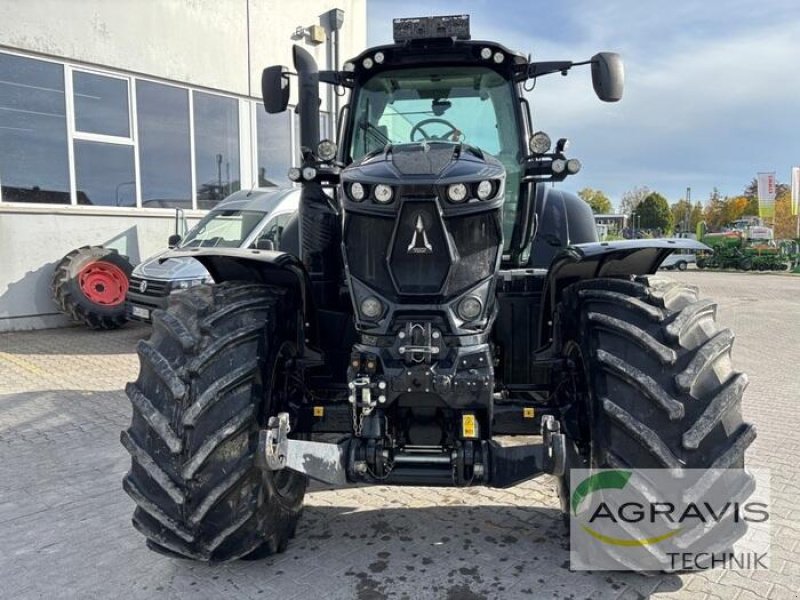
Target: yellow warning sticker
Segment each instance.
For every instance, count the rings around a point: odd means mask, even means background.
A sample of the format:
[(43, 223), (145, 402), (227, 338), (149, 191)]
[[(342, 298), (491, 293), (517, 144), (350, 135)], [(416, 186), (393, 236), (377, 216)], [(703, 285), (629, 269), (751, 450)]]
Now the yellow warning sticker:
[(478, 426), (476, 417), (472, 414), (463, 414), (462, 417), (462, 438), (478, 438)]
[(535, 417), (535, 412), (533, 407), (524, 407), (523, 410), (523, 418), (527, 419), (531, 419)]
[(313, 409), (313, 416), (316, 417), (323, 417), (324, 415), (324, 407), (322, 406), (314, 406)]

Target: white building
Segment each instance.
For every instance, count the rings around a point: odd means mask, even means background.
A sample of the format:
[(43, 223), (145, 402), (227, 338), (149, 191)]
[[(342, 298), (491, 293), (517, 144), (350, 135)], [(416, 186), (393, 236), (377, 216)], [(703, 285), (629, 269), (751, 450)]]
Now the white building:
[[(6, 0), (0, 4), (0, 332), (66, 325), (51, 299), (49, 287), (53, 267), (69, 250), (86, 245), (106, 245), (128, 256), (134, 264), (165, 246), (168, 235), (174, 232), (176, 208), (182, 209), (191, 222), (231, 191), (267, 180), (287, 185), (286, 171), (299, 154), (295, 113), (267, 115), (260, 103), (261, 70), (272, 64), (291, 65), (291, 44), (301, 44), (315, 55), (321, 69), (333, 68), (334, 45), (338, 42), (340, 62), (359, 53), (366, 45), (366, 0)], [(331, 33), (330, 10), (342, 9), (345, 18), (338, 36)], [(323, 99), (322, 136), (332, 129), (327, 97)]]

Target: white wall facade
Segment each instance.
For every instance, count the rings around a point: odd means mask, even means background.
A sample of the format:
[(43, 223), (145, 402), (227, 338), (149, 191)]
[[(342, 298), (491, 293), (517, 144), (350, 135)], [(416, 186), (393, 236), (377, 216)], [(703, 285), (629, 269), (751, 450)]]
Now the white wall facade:
[[(295, 2), (268, 0), (8, 0), (0, 4), (0, 54), (53, 64), (64, 70), (64, 118), (67, 122), (68, 180), (60, 203), (25, 202), (5, 188), (0, 197), (0, 332), (67, 325), (51, 300), (49, 286), (53, 267), (69, 250), (86, 245), (107, 245), (127, 255), (134, 264), (164, 247), (168, 235), (174, 231), (175, 210), (149, 201), (143, 189), (147, 148), (137, 126), (137, 89), (152, 84), (167, 86), (183, 99), (196, 120), (199, 98), (218, 97), (235, 106), (238, 131), (235, 150), (240, 161), (236, 186), (248, 187), (259, 180), (259, 170), (267, 144), (263, 148), (259, 99), (261, 70), (270, 64), (291, 64), (291, 44), (300, 44), (315, 55), (321, 69), (329, 68), (330, 42), (312, 43), (307, 35), (298, 35), (298, 28), (327, 24), (323, 14), (335, 7), (346, 13), (340, 36), (340, 61), (356, 55), (366, 44), (366, 0), (304, 0)], [(104, 81), (127, 81), (130, 121), (130, 133), (116, 136), (80, 131), (77, 90), (72, 89), (77, 74), (97, 75)], [(102, 198), (100, 202), (88, 202), (83, 193), (80, 156), (76, 156), (80, 145), (106, 144), (110, 152), (126, 152), (133, 156), (132, 185), (116, 189), (118, 199)], [(191, 148), (191, 191), (182, 201), (190, 224), (204, 213), (196, 155), (200, 152), (199, 125), (188, 117), (190, 130), (187, 148)], [(282, 129), (281, 141), (268, 148), (281, 156), (269, 157), (282, 167), (291, 163), (297, 147), (295, 117), (287, 112), (262, 127)], [(0, 147), (0, 185), (5, 185), (18, 174), (3, 172), (3, 153), (14, 149)], [(121, 189), (129, 205), (119, 206)], [(24, 156), (12, 164), (24, 167)], [(323, 91), (323, 111), (327, 96)]]

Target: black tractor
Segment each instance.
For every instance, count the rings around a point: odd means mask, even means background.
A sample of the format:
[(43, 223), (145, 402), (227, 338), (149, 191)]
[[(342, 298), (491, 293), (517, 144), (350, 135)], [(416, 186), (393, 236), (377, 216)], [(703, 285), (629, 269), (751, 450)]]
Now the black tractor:
[[(585, 202), (550, 185), (580, 171), (580, 161), (566, 156), (567, 142), (534, 130), (525, 90), (541, 77), (589, 64), (595, 92), (602, 101), (616, 102), (622, 97), (623, 69), (619, 55), (601, 52), (585, 62), (535, 62), (496, 43), (470, 40), (468, 16), (395, 19), (393, 44), (371, 48), (345, 64), (341, 71), (319, 71), (309, 52), (294, 46), (294, 74), (279, 66), (264, 69), (263, 100), (270, 114), (287, 110), (291, 77), (297, 77), (302, 162), (288, 174), (303, 188), (298, 217), (287, 225), (276, 250), (212, 248), (177, 249), (166, 257), (193, 256), (207, 268), (215, 282), (172, 295), (167, 311), (155, 311), (152, 338), (139, 344), (140, 375), (126, 390), (133, 406), (132, 424), (120, 438), (133, 459), (123, 487), (136, 503), (133, 522), (152, 549), (177, 556), (216, 562), (283, 551), (295, 532), (309, 478), (330, 484), (508, 487), (548, 472), (558, 478), (566, 511), (570, 469), (614, 467), (688, 469), (741, 466), (755, 429), (741, 421), (741, 399), (747, 380), (730, 365), (732, 333), (715, 325), (716, 304), (699, 298), (696, 288), (653, 276), (662, 260), (676, 249), (703, 249), (693, 240), (635, 240), (599, 244), (591, 210)], [(350, 93), (339, 114), (337, 143), (319, 139), (321, 82)], [(530, 436), (529, 443), (505, 443), (504, 436)]]

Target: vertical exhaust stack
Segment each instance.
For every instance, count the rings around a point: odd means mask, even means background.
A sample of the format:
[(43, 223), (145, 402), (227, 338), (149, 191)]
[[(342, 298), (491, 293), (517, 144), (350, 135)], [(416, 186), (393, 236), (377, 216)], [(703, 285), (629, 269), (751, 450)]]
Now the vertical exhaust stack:
[[(309, 180), (304, 177), (299, 210), (301, 249), (301, 259), (308, 273), (314, 289), (313, 295), (320, 308), (335, 305), (342, 266), (340, 249), (341, 239), (341, 222), (319, 182), (313, 179)], [(320, 135), (320, 120), (319, 73), (315, 59), (308, 51), (296, 45), (293, 49), (293, 59), (298, 78), (298, 111), (300, 119), (300, 142), (303, 167), (317, 167), (315, 155)]]
[(314, 152), (319, 141), (319, 76), (317, 64), (313, 56), (300, 46), (294, 45), (293, 50), (293, 62), (297, 72), (299, 87), (298, 109), (300, 118), (300, 133), (301, 153), (305, 163), (309, 157)]

